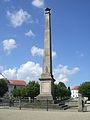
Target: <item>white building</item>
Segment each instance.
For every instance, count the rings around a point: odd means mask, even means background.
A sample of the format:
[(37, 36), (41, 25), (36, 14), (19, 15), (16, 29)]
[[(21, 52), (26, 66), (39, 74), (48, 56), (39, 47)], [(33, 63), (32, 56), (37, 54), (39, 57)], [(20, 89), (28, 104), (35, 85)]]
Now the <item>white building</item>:
[(12, 94), (12, 92), (15, 87), (18, 88), (22, 86), (26, 86), (26, 82), (23, 80), (8, 80), (1, 72), (0, 75), (0, 79), (4, 79), (6, 81), (8, 88), (8, 92), (9, 98)]
[(71, 91), (71, 97), (74, 98), (78, 98), (78, 96), (79, 86), (76, 86), (72, 88)]
[(7, 84), (8, 86), (9, 98), (12, 94), (12, 90), (13, 92), (14, 87), (18, 88), (22, 86), (26, 86), (26, 82), (23, 80), (7, 80), (8, 81)]

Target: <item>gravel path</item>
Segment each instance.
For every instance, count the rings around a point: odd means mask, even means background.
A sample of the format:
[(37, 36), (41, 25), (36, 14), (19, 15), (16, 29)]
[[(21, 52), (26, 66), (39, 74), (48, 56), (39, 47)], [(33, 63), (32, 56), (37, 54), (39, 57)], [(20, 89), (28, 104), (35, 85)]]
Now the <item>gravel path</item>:
[(32, 111), (34, 110), (21, 110), (7, 109), (0, 109), (0, 120), (90, 120), (90, 112), (68, 112), (62, 111), (64, 112), (60, 111), (44, 111), (38, 110), (40, 111), (36, 110)]

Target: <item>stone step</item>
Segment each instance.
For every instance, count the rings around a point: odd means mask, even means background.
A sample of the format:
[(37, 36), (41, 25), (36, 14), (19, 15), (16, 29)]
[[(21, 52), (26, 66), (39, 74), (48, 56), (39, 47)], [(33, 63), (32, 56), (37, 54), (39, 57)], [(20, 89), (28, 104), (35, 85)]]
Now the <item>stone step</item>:
[(36, 104), (32, 103), (34, 104), (27, 104), (21, 107), (28, 108), (37, 108), (46, 109), (48, 107), (48, 109), (53, 109), (64, 110), (68, 109), (68, 105), (64, 105), (63, 103), (63, 105), (53, 104), (48, 104), (48, 105), (47, 107), (47, 104), (38, 104), (34, 103)]

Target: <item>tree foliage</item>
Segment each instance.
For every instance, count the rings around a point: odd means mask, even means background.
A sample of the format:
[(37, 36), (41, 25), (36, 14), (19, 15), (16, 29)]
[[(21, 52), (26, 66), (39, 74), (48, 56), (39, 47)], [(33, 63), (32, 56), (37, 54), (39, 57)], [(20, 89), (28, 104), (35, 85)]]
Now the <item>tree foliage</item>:
[[(25, 96), (30, 97), (32, 97), (30, 98), (34, 100), (34, 96), (35, 98), (38, 94), (39, 96), (40, 91), (40, 87), (39, 83), (34, 81), (30, 81), (27, 85), (28, 86), (17, 88), (19, 89), (15, 88), (13, 91), (13, 96), (16, 97), (27, 97)], [(68, 89), (65, 84), (61, 82), (57, 83), (59, 84), (54, 84), (54, 98), (57, 99), (65, 99), (69, 98), (71, 94), (70, 87)]]
[(85, 82), (81, 84), (79, 89), (79, 93), (81, 93), (83, 97), (88, 97), (89, 100), (90, 98), (90, 82)]
[(40, 87), (39, 83), (34, 81), (30, 81), (27, 86), (27, 95), (33, 99), (35, 98), (33, 97), (37, 97), (35, 96), (39, 95), (40, 91)]
[(27, 90), (25, 86), (21, 86), (23, 87), (15, 88), (12, 93), (14, 97), (26, 97), (27, 95)]
[(35, 97), (39, 94), (40, 88), (39, 83), (34, 81), (30, 81), (27, 85), (27, 86), (16, 88), (14, 89), (12, 93), (14, 97), (31, 97), (31, 99), (35, 99), (33, 98)]
[(0, 96), (3, 97), (3, 96), (8, 90), (8, 88), (6, 80), (2, 79), (0, 79)]
[(70, 98), (71, 94), (70, 88), (67, 88), (63, 82), (59, 82), (59, 83), (54, 85), (54, 90), (55, 94), (54, 92), (55, 97), (54, 95), (55, 99), (61, 99), (62, 100), (63, 99)]

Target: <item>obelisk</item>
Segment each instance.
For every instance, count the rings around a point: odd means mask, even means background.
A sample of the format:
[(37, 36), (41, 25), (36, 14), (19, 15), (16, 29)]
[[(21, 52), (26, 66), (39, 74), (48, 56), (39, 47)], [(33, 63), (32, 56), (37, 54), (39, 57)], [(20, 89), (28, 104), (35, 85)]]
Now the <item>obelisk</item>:
[(51, 40), (51, 9), (47, 8), (45, 10), (45, 26), (44, 41), (44, 50), (43, 65), (43, 69), (40, 80), (40, 93), (38, 97), (36, 98), (39, 100), (48, 100), (46, 99), (50, 100), (53, 100), (54, 91), (53, 89), (54, 81), (55, 81), (52, 74), (52, 55)]

